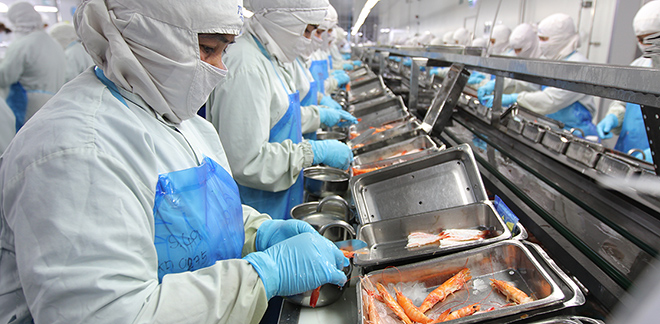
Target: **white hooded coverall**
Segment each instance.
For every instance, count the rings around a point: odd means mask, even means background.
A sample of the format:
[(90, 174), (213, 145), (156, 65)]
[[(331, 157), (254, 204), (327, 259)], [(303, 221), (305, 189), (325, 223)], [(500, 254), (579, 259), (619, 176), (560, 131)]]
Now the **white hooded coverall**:
[[(94, 61), (117, 87), (126, 106), (89, 69), (66, 85), (17, 135), (0, 160), (0, 323), (15, 322), (56, 323), (258, 323), (267, 306), (266, 291), (257, 273), (247, 261), (240, 259), (223, 260), (203, 269), (166, 275), (158, 282), (158, 259), (154, 241), (154, 208), (155, 188), (159, 174), (197, 167), (204, 155), (209, 157), (231, 172), (213, 125), (194, 114), (220, 79), (219, 69), (199, 60), (198, 33), (238, 34), (242, 24), (241, 1), (190, 0), (185, 2), (154, 0), (88, 0), (78, 8), (75, 18), (78, 33)], [(246, 234), (243, 255), (253, 251), (257, 227), (269, 217), (243, 205), (243, 217)]]
[(0, 156), (9, 144), (11, 140), (15, 135), (16, 131), (15, 120), (15, 115), (7, 104), (4, 100), (0, 99)]
[(71, 80), (91, 66), (94, 66), (94, 63), (89, 55), (85, 50), (78, 38), (76, 34), (75, 29), (71, 24), (62, 22), (57, 24), (51, 29), (50, 34), (61, 46), (64, 50), (67, 62), (66, 69), (66, 82)]

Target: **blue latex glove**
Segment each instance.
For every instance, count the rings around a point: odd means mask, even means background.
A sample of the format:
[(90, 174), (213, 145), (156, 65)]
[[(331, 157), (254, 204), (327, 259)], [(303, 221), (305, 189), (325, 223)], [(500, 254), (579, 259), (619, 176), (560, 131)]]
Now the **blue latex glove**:
[(598, 134), (601, 139), (608, 139), (613, 137), (611, 130), (619, 125), (618, 117), (614, 114), (607, 114), (596, 126)]
[(351, 56), (351, 54), (349, 53), (344, 53), (343, 52), (342, 57), (345, 60), (349, 60)]
[(403, 65), (407, 67), (410, 67), (412, 64), (412, 59), (407, 57), (403, 59)]
[(439, 75), (440, 68), (438, 67), (434, 67), (428, 72), (432, 75)]
[(352, 64), (348, 63), (344, 63), (343, 66), (343, 70), (350, 71), (354, 69), (352, 68), (354, 68)]
[(344, 86), (350, 82), (350, 77), (344, 72), (345, 73), (341, 73), (333, 74), (333, 77), (337, 80), (339, 88)]
[[(502, 105), (503, 107), (507, 107), (513, 104), (517, 101), (518, 94), (514, 93), (515, 94), (503, 94), (502, 97)], [(487, 97), (486, 95), (482, 101), (482, 104), (487, 107), (492, 108), (494, 99), (494, 95), (488, 95)]]
[(495, 84), (495, 80), (491, 80), (483, 86), (479, 88), (477, 92), (478, 94), (478, 98), (480, 101), (484, 101), (483, 100), (486, 95), (490, 95), (494, 90)]
[[(653, 161), (650, 148), (648, 148), (644, 150), (644, 160), (650, 163), (653, 163)], [(642, 159), (642, 154), (638, 152), (634, 152), (636, 153), (633, 153), (633, 157), (640, 159)]]
[(318, 140), (320, 141), (309, 140), (308, 142), (311, 144), (314, 155), (313, 164), (320, 164), (322, 163), (328, 166), (344, 170), (348, 169), (349, 166), (353, 159), (353, 154), (350, 148), (345, 144), (336, 140)]
[(477, 84), (481, 82), (485, 79), (486, 79), (486, 75), (482, 73), (476, 72), (472, 72), (467, 82), (469, 84)]
[(357, 124), (358, 122), (354, 116), (347, 112), (343, 110), (337, 110), (330, 108), (319, 107), (320, 119), (321, 123), (328, 127), (332, 127), (338, 124), (341, 120), (345, 120), (350, 124)]
[(363, 62), (360, 60), (354, 60), (352, 63), (353, 65), (358, 67), (362, 66)]
[(254, 268), (263, 282), (268, 300), (274, 296), (290, 296), (314, 289), (324, 284), (329, 283), (343, 286), (347, 280), (347, 276), (340, 270), (350, 262), (337, 247), (331, 242), (317, 233), (303, 233), (285, 240), (261, 252), (253, 252), (242, 258), (249, 262)]
[(343, 110), (342, 106), (333, 99), (332, 98), (331, 96), (327, 95), (326, 95), (320, 100), (319, 104), (323, 106), (326, 106), (333, 109), (338, 110)]
[(258, 229), (255, 241), (255, 246), (257, 251), (263, 251), (276, 244), (287, 239), (303, 233), (318, 233), (309, 223), (295, 219), (290, 219), (288, 220), (268, 220), (262, 223)]

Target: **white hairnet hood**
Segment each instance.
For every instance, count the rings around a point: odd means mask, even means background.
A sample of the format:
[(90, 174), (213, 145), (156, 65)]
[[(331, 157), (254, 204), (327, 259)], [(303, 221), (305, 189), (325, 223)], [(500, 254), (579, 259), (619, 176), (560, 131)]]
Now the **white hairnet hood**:
[(428, 45), (434, 37), (434, 35), (429, 31), (427, 31), (420, 35), (417, 40), (420, 45)]
[(515, 55), (524, 58), (540, 58), (542, 55), (539, 46), (539, 39), (536, 30), (531, 24), (524, 23), (517, 26), (512, 32), (509, 41), (511, 48), (521, 51)]
[(206, 100), (213, 89), (225, 76), (226, 72), (200, 60), (198, 33), (239, 34), (243, 21), (241, 0), (191, 0), (187, 1), (165, 0), (86, 0), (79, 6), (74, 18), (77, 32), (94, 63), (102, 69), (107, 77), (117, 85), (140, 96), (160, 115), (175, 123), (193, 117)]
[(27, 2), (14, 2), (9, 8), (7, 12), (7, 16), (13, 27), (14, 32), (26, 34), (43, 28), (43, 23), (41, 15), (34, 9), (33, 5)]
[(556, 60), (562, 59), (566, 57), (576, 50), (580, 46), (579, 36), (577, 32), (572, 17), (562, 13), (557, 13), (547, 17), (540, 22), (538, 28), (538, 36), (546, 37), (550, 38), (546, 41), (540, 41), (539, 45), (542, 53), (547, 59)]
[(478, 37), (478, 38), (473, 39), (471, 43), (471, 46), (478, 47), (486, 47), (488, 43), (488, 41), (487, 39), (482, 37)]
[(308, 24), (319, 25), (323, 20), (329, 5), (328, 0), (247, 0), (246, 7), (254, 12), (254, 16), (247, 20), (248, 31), (254, 34), (268, 51), (280, 61), (286, 63), (291, 62), (299, 55), (305, 52), (311, 40), (304, 37), (304, 32)]
[(660, 32), (660, 1), (651, 1), (640, 8), (636, 14), (633, 20), (633, 26), (635, 35), (640, 36)]
[(51, 37), (52, 37), (61, 45), (64, 50), (67, 46), (78, 39), (74, 26), (72, 24), (65, 22), (61, 22), (54, 25), (51, 29), (49, 33)]
[(508, 50), (509, 42), (509, 38), (511, 34), (511, 30), (506, 26), (500, 24), (493, 27), (491, 38), (495, 42), (490, 47), (490, 53), (495, 54), (504, 54)]
[(471, 40), (470, 32), (465, 28), (460, 28), (455, 31), (454, 30), (453, 37), (454, 43), (458, 45), (462, 45), (466, 46), (470, 44)]
[(324, 18), (322, 22), (319, 24), (318, 29), (324, 30), (328, 30), (333, 28), (337, 25), (338, 21), (338, 15), (336, 9), (331, 5), (329, 5)]

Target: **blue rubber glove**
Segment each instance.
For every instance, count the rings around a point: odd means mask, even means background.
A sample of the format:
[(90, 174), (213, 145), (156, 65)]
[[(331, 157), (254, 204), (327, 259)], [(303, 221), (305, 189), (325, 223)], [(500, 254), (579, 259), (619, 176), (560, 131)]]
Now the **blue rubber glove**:
[(472, 72), (467, 82), (469, 84), (477, 84), (481, 82), (485, 79), (486, 79), (486, 75), (482, 73), (476, 72)]
[(353, 159), (353, 154), (350, 148), (345, 144), (336, 140), (309, 140), (308, 142), (311, 144), (314, 155), (313, 164), (317, 165), (322, 163), (328, 166), (344, 170), (348, 169), (349, 166)]
[(491, 80), (483, 86), (479, 88), (477, 92), (478, 94), (478, 98), (480, 101), (484, 101), (483, 100), (486, 95), (490, 95), (494, 90), (495, 84), (495, 80)]
[[(502, 107), (507, 107), (513, 104), (517, 101), (518, 96), (519, 95), (515, 93), (513, 94), (503, 94), (502, 97)], [(487, 97), (486, 95), (482, 101), (482, 104), (487, 107), (492, 108), (494, 99), (494, 95), (488, 95)]]
[(327, 95), (326, 95), (320, 100), (319, 104), (323, 106), (326, 106), (333, 109), (338, 110), (343, 110), (342, 106), (333, 99), (332, 98), (331, 96)]
[(351, 54), (349, 53), (343, 53), (342, 56), (343, 59), (346, 60), (350, 60)]
[(288, 220), (267, 220), (261, 224), (257, 231), (255, 242), (256, 251), (263, 251), (276, 244), (287, 239), (303, 233), (318, 233), (309, 223), (295, 219), (290, 219)]
[(403, 59), (403, 65), (407, 67), (410, 67), (412, 64), (412, 59), (407, 57)]
[(354, 68), (352, 64), (348, 63), (344, 63), (343, 66), (343, 70), (350, 71), (354, 69), (352, 68)]
[(337, 247), (331, 242), (317, 233), (303, 233), (285, 240), (261, 252), (253, 252), (242, 258), (249, 262), (254, 268), (263, 282), (268, 300), (274, 296), (290, 296), (314, 289), (324, 284), (329, 283), (343, 286), (347, 280), (347, 276), (340, 270), (350, 262)]
[(360, 60), (355, 60), (351, 63), (355, 66), (359, 67), (363, 65), (363, 62)]
[[(653, 161), (650, 148), (644, 150), (644, 160), (648, 162), (653, 163)], [(638, 152), (634, 152), (636, 153), (633, 153), (633, 157), (640, 159), (642, 159), (642, 154)]]
[(345, 120), (350, 124), (357, 124), (358, 122), (354, 116), (347, 112), (343, 110), (337, 110), (330, 108), (319, 107), (320, 119), (321, 123), (328, 127), (332, 127), (338, 124), (341, 120)]
[(438, 67), (434, 67), (430, 69), (429, 73), (432, 75), (439, 75), (440, 68)]
[(614, 114), (607, 114), (596, 126), (598, 134), (601, 139), (608, 139), (613, 137), (611, 130), (619, 125), (618, 117)]
[(338, 73), (333, 75), (333, 77), (337, 80), (339, 88), (344, 86), (350, 82), (350, 78), (345, 72), (343, 73)]

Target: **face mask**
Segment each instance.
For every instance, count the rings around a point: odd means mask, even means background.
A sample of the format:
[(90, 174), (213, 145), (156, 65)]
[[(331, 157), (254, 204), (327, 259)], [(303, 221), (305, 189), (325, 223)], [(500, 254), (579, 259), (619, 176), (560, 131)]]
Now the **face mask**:
[[(303, 55), (307, 53), (311, 47), (311, 39), (309, 39), (303, 36), (301, 36), (296, 43), (295, 47), (295, 51), (299, 54), (297, 55)], [(310, 52), (307, 56), (311, 55), (311, 53)]]
[(311, 37), (311, 38), (307, 44), (307, 47), (306, 47), (301, 55), (305, 58), (309, 58), (316, 50), (317, 49), (314, 40), (316, 38), (313, 34)]
[(194, 117), (199, 109), (208, 99), (208, 97), (215, 87), (225, 80), (228, 73), (228, 69), (221, 69), (205, 62), (200, 59), (195, 70), (195, 74), (192, 81), (188, 95), (186, 107), (187, 111), (180, 111), (177, 109), (173, 109), (176, 115), (183, 120)]
[(312, 46), (314, 50), (315, 51), (321, 49), (323, 44), (323, 39), (320, 38), (314, 35), (313, 34), (311, 39), (312, 41)]
[(643, 54), (645, 50), (646, 49), (648, 48), (652, 45), (647, 44), (643, 44), (639, 42), (637, 42), (637, 45), (639, 49)]

